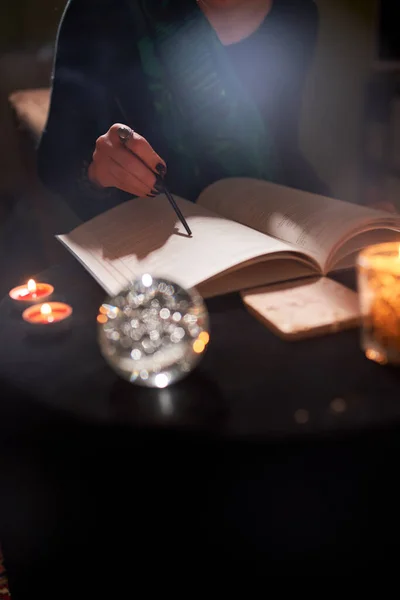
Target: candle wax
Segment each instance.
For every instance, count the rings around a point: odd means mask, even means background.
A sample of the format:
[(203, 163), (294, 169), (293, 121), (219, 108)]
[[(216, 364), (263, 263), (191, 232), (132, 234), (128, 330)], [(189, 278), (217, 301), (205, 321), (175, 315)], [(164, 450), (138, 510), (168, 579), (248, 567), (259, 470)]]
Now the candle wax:
[(392, 242), (368, 247), (360, 253), (359, 264), (360, 268), (365, 268), (371, 271), (382, 274), (386, 273), (391, 275), (400, 276), (400, 244), (396, 242)]
[(36, 288), (32, 291), (28, 289), (26, 285), (14, 288), (9, 292), (9, 296), (14, 300), (29, 303), (36, 302), (44, 299), (48, 297), (53, 293), (54, 289), (50, 284), (44, 283), (37, 283)]
[[(56, 302), (49, 302), (51, 303), (36, 305), (32, 306), (25, 310), (22, 316), (26, 322), (36, 325), (50, 325), (67, 319), (72, 313), (72, 307), (67, 304)], [(49, 310), (44, 311), (43, 307), (45, 307)]]

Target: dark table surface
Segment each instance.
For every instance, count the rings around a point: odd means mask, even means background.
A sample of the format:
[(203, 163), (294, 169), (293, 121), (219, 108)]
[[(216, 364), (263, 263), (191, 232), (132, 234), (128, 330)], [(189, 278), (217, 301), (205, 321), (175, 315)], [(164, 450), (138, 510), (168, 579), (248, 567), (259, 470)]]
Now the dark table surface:
[[(150, 390), (130, 385), (119, 379), (102, 360), (96, 341), (96, 319), (98, 308), (105, 294), (86, 272), (71, 258), (65, 264), (39, 275), (55, 287), (54, 299), (68, 302), (74, 309), (70, 330), (60, 336), (43, 338), (29, 335), (19, 313), (7, 297), (0, 304), (0, 326), (2, 341), (0, 353), (0, 378), (5, 387), (30, 396), (39, 406), (105, 424), (127, 424), (166, 428), (180, 428), (236, 439), (268, 439), (295, 436), (323, 435), (392, 425), (400, 419), (400, 370), (381, 367), (367, 360), (361, 350), (358, 329), (300, 342), (283, 342), (246, 312), (238, 295), (216, 298), (208, 302), (211, 318), (211, 344), (200, 367), (185, 381), (167, 390)], [(353, 276), (349, 274), (346, 278), (351, 285)]]
[(203, 362), (188, 379), (166, 390), (146, 390), (118, 379), (101, 358), (96, 341), (96, 314), (104, 293), (76, 261), (67, 256), (66, 263), (39, 276), (55, 286), (55, 298), (70, 303), (74, 309), (70, 330), (58, 337), (31, 337), (8, 297), (0, 303), (0, 383), (0, 473), (2, 488), (0, 503), (0, 533), (15, 598), (22, 597), (39, 581), (43, 594), (60, 597), (75, 580), (68, 571), (73, 556), (74, 573), (84, 574), (92, 587), (98, 581), (102, 561), (106, 561), (114, 576), (131, 581), (132, 556), (140, 550), (140, 564), (165, 564), (166, 560), (183, 561), (201, 553), (212, 566), (223, 560), (246, 561), (293, 574), (312, 565), (315, 574), (328, 573), (334, 561), (343, 572), (369, 561), (379, 561), (397, 548), (398, 498), (395, 472), (399, 455), (398, 421), (400, 417), (399, 371), (370, 363), (360, 350), (358, 332), (354, 330), (300, 342), (285, 342), (278, 339), (245, 311), (237, 295), (210, 300), (211, 342)]

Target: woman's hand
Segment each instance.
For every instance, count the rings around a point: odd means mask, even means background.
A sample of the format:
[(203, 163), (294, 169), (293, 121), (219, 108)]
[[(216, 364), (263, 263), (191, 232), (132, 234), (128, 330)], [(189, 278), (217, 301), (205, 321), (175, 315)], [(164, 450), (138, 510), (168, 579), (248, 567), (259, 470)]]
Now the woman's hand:
[(103, 188), (114, 187), (136, 196), (155, 196), (162, 190), (157, 187), (157, 174), (163, 176), (166, 171), (166, 165), (146, 140), (134, 131), (124, 145), (121, 141), (118, 131), (121, 127), (128, 129), (126, 125), (114, 124), (105, 135), (98, 138), (92, 161), (89, 167), (88, 176), (93, 183)]

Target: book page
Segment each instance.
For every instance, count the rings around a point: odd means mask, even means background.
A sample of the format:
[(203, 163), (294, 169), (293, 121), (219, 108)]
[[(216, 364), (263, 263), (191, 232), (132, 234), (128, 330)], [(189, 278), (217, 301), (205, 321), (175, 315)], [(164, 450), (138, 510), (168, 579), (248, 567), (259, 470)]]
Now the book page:
[(300, 279), (312, 277), (318, 272), (317, 266), (301, 260), (295, 261), (284, 253), (280, 253), (275, 255), (274, 259), (267, 262), (264, 261), (238, 268), (221, 276), (217, 276), (199, 285), (198, 288), (203, 297), (208, 298), (228, 293), (272, 284), (278, 282), (288, 282)]
[(114, 208), (77, 228), (69, 234), (58, 237), (109, 294), (115, 295), (135, 277), (147, 272), (155, 276), (160, 275), (188, 287), (196, 286), (200, 283), (244, 264), (264, 260), (279, 255), (296, 258), (296, 254), (291, 246), (215, 214), (206, 209), (181, 199), (176, 199), (193, 233), (192, 237), (188, 236), (164, 195), (155, 198), (133, 199)]
[(330, 269), (335, 270), (340, 270), (350, 268), (355, 265), (359, 251), (369, 245), (400, 241), (400, 235), (399, 231), (395, 231), (388, 229), (383, 229), (378, 227), (361, 233), (356, 235), (342, 245), (334, 255)]
[(392, 216), (388, 213), (374, 210), (368, 208), (258, 180), (232, 178), (215, 183), (205, 190), (199, 198), (199, 204), (212, 210), (219, 214), (294, 245), (300, 250), (312, 257), (319, 263), (323, 272), (327, 272), (334, 261), (334, 254), (339, 247), (354, 234), (376, 227), (400, 229), (400, 216)]

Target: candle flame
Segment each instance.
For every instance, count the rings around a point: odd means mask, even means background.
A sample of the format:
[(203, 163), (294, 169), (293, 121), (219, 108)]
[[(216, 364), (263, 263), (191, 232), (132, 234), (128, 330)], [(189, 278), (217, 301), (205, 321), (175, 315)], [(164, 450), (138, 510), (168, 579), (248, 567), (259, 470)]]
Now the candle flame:
[(42, 315), (46, 316), (51, 315), (52, 311), (51, 306), (48, 304), (46, 303), (42, 305), (40, 311)]
[(36, 283), (34, 279), (30, 279), (27, 284), (27, 286), (28, 292), (33, 293), (31, 292), (36, 292), (37, 288), (37, 287)]

